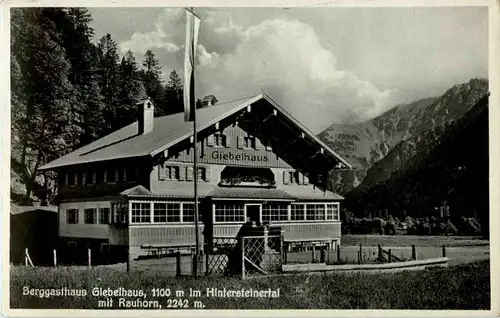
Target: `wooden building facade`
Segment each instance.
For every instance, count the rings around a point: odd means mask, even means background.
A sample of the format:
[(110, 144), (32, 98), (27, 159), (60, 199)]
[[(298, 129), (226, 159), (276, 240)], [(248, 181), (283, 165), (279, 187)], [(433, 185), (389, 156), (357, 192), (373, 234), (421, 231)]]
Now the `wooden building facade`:
[(40, 169), (57, 171), (59, 178), (59, 237), (70, 245), (86, 244), (100, 249), (117, 248), (128, 248), (134, 258), (146, 253), (145, 246), (186, 247), (195, 245), (194, 199), (193, 179), (197, 178), (200, 217), (201, 241), (206, 243), (214, 237), (234, 237), (244, 222), (251, 221), (280, 226), (284, 231), (285, 240), (291, 244), (300, 242), (323, 243), (332, 248), (341, 242), (340, 205), (342, 197), (326, 189), (326, 177), (331, 169), (352, 169), (351, 165), (324, 144), (312, 133), (265, 94), (207, 107), (197, 110), (197, 140), (198, 168), (195, 173), (193, 166), (193, 123), (183, 121), (183, 113), (153, 119), (154, 106), (149, 99), (138, 104), (138, 121), (52, 162)]

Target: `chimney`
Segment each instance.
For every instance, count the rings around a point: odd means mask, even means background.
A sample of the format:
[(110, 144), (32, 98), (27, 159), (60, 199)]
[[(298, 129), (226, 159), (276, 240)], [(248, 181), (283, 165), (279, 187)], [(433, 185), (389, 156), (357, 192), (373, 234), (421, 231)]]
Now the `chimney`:
[(214, 95), (206, 95), (202, 100), (202, 107), (207, 107), (215, 105), (218, 101)]
[(154, 105), (152, 101), (148, 98), (135, 103), (138, 108), (138, 134), (143, 135), (147, 134), (154, 129)]

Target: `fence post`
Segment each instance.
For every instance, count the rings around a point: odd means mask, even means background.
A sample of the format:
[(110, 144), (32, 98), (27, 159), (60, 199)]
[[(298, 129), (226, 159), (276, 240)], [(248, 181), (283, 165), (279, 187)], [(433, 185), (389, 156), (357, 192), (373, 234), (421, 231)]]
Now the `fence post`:
[(90, 269), (91, 265), (91, 250), (92, 249), (88, 248), (88, 266)]
[(446, 245), (443, 245), (442, 248), (442, 257), (446, 257)]
[(127, 250), (127, 262), (126, 266), (127, 268), (127, 272), (130, 272), (131, 268), (131, 261), (130, 248), (128, 245)]
[(388, 251), (388, 263), (391, 263), (392, 261), (392, 251), (390, 248)]
[(245, 278), (245, 258), (244, 241), (245, 237), (241, 237), (241, 247), (242, 259), (241, 257), (242, 263), (242, 280), (246, 279)]
[(57, 256), (56, 249), (53, 250), (53, 255), (54, 267), (57, 267)]
[(181, 275), (181, 255), (180, 251), (178, 251), (175, 253), (176, 263), (176, 277), (180, 277)]
[(192, 268), (192, 276), (196, 278), (198, 273), (198, 254), (192, 252), (191, 254)]
[(412, 260), (416, 260), (417, 258), (416, 250), (416, 246), (414, 245), (412, 245)]
[(361, 263), (363, 261), (362, 256), (363, 256), (362, 251), (362, 244), (360, 244), (359, 255), (359, 263)]
[(315, 260), (315, 255), (316, 257), (315, 252), (315, 246), (316, 245), (312, 244), (312, 261), (314, 264)]
[(205, 253), (205, 276), (209, 276), (209, 251), (207, 247), (207, 253)]
[(381, 245), (379, 243), (378, 248), (378, 260), (381, 261), (383, 260), (383, 254)]
[(320, 263), (324, 263), (325, 261), (325, 248), (323, 247), (321, 247), (320, 252)]
[(337, 253), (337, 262), (341, 263), (340, 262), (340, 244), (337, 244), (336, 248), (337, 247), (336, 251)]

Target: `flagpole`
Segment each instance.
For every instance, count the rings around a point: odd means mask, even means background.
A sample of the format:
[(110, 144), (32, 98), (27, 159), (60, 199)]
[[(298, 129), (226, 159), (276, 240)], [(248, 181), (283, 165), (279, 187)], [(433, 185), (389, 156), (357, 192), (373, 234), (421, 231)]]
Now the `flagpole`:
[[(193, 264), (193, 273), (195, 278), (197, 276), (200, 251), (199, 224), (198, 196), (197, 189), (198, 170), (197, 165), (197, 135), (196, 118), (195, 85), (195, 63), (194, 65), (195, 56), (193, 56), (192, 77), (192, 82), (190, 103), (190, 107), (193, 111), (193, 141), (194, 147), (193, 151), (194, 161), (193, 159), (194, 175), (193, 179), (194, 181), (194, 206), (195, 228), (196, 250), (195, 261)], [(194, 47), (194, 42), (191, 42), (192, 47), (190, 52), (195, 52)], [(194, 38), (194, 28), (191, 28), (192, 38)], [(194, 9), (191, 6), (191, 11), (194, 15)]]

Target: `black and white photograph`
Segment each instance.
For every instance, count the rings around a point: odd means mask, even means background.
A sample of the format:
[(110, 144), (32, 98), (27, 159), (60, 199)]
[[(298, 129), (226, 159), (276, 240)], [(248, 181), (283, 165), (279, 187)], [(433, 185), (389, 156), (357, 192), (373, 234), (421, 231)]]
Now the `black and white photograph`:
[(167, 6), (96, 6), (13, 4), (3, 7), (7, 81), (9, 152), (2, 167), (6, 185), (3, 263), (6, 283), (3, 298), (10, 315), (47, 315), (46, 309), (76, 309), (88, 314), (133, 310), (138, 315), (201, 315), (210, 310), (349, 310), (439, 310), (466, 310), (488, 316), (497, 308), (493, 288), (493, 208), (491, 143), (493, 96), (492, 52), (497, 52), (491, 26), (499, 11), (496, 1), (436, 6), (376, 6), (373, 0), (370, 4), (252, 7)]

